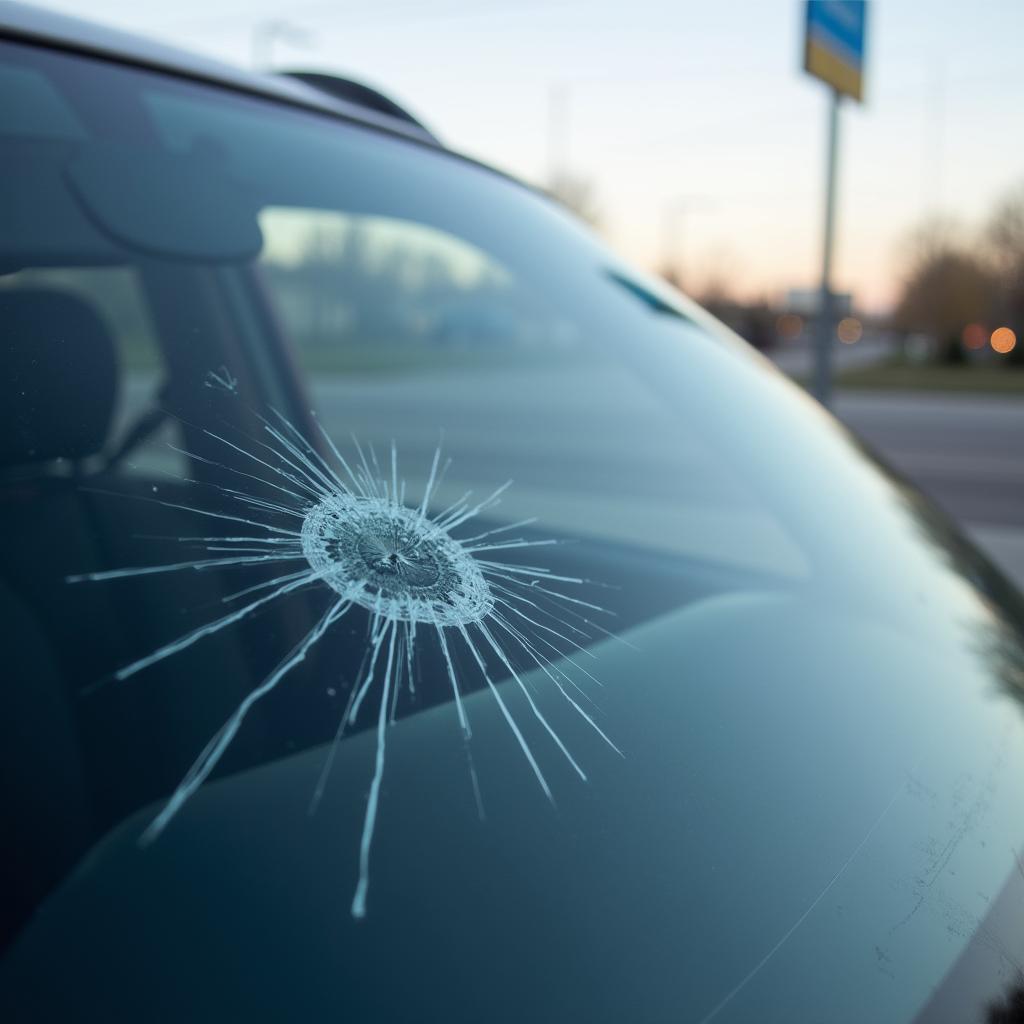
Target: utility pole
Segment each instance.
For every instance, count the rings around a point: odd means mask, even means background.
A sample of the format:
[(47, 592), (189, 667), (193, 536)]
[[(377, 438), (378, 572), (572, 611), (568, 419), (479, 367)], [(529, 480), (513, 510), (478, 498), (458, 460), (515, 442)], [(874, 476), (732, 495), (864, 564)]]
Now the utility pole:
[(826, 408), (831, 401), (832, 381), (832, 360), (834, 348), (836, 318), (832, 275), (835, 217), (836, 177), (838, 142), (840, 95), (837, 90), (832, 90), (828, 106), (825, 201), (822, 258), (822, 270), (816, 339), (816, 354), (813, 393)]
[(567, 161), (569, 142), (569, 86), (564, 82), (556, 82), (549, 83), (547, 102), (546, 177), (545, 185), (549, 190), (553, 190), (568, 170)]
[(924, 156), (925, 180), (922, 192), (928, 204), (925, 213), (934, 215), (943, 213), (944, 202), (945, 113), (946, 101), (946, 66), (944, 60), (939, 56), (929, 70), (926, 118), (926, 143)]
[(687, 214), (714, 206), (713, 200), (706, 196), (696, 194), (672, 197), (664, 203), (662, 209), (662, 273), (671, 274), (674, 285), (682, 290), (687, 283), (688, 269), (686, 256), (687, 226)]

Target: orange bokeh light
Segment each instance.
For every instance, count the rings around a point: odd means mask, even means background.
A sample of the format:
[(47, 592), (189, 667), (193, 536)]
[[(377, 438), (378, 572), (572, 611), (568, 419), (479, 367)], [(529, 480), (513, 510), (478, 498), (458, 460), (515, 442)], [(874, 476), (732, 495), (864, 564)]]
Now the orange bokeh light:
[(963, 329), (962, 338), (965, 347), (972, 350), (977, 350), (983, 348), (988, 340), (987, 331), (980, 323), (970, 323)]
[(861, 338), (863, 331), (861, 323), (857, 318), (851, 317), (846, 317), (840, 321), (837, 327), (837, 333), (840, 341), (846, 344), (853, 344)]
[(1000, 327), (993, 331), (990, 340), (990, 344), (994, 351), (1000, 354), (1006, 354), (1011, 352), (1015, 348), (1017, 339), (1014, 331), (1008, 327)]

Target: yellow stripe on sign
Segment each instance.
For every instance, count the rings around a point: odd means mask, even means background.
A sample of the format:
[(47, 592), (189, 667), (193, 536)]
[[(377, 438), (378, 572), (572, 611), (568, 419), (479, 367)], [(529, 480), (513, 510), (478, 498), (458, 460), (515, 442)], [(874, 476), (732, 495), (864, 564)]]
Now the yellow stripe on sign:
[(850, 96), (858, 101), (862, 100), (863, 76), (859, 70), (843, 61), (831, 50), (812, 39), (807, 39), (805, 69), (810, 73), (822, 79), (840, 92)]

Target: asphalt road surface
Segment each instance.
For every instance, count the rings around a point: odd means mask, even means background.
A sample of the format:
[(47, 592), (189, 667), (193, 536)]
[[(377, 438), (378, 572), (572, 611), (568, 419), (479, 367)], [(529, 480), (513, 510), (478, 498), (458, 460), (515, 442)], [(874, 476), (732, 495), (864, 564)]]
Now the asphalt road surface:
[(834, 404), (834, 412), (893, 467), (921, 489), (973, 535), (1019, 583), (1024, 586), (1024, 399), (990, 396), (890, 392), (868, 393), (839, 393)]
[(1024, 401), (999, 397), (894, 393), (842, 393), (835, 402), (835, 413), (883, 456), (886, 461), (910, 479), (960, 522), (1024, 528)]

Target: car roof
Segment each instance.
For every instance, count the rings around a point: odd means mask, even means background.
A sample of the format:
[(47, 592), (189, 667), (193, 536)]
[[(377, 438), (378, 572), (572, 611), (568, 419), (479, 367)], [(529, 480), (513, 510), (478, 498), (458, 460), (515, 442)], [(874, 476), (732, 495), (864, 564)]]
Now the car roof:
[(410, 118), (406, 119), (326, 92), (294, 77), (252, 72), (206, 57), (88, 21), (8, 0), (0, 0), (0, 39), (7, 38), (100, 57), (218, 85), (355, 121), (439, 148), (443, 148), (434, 135)]

